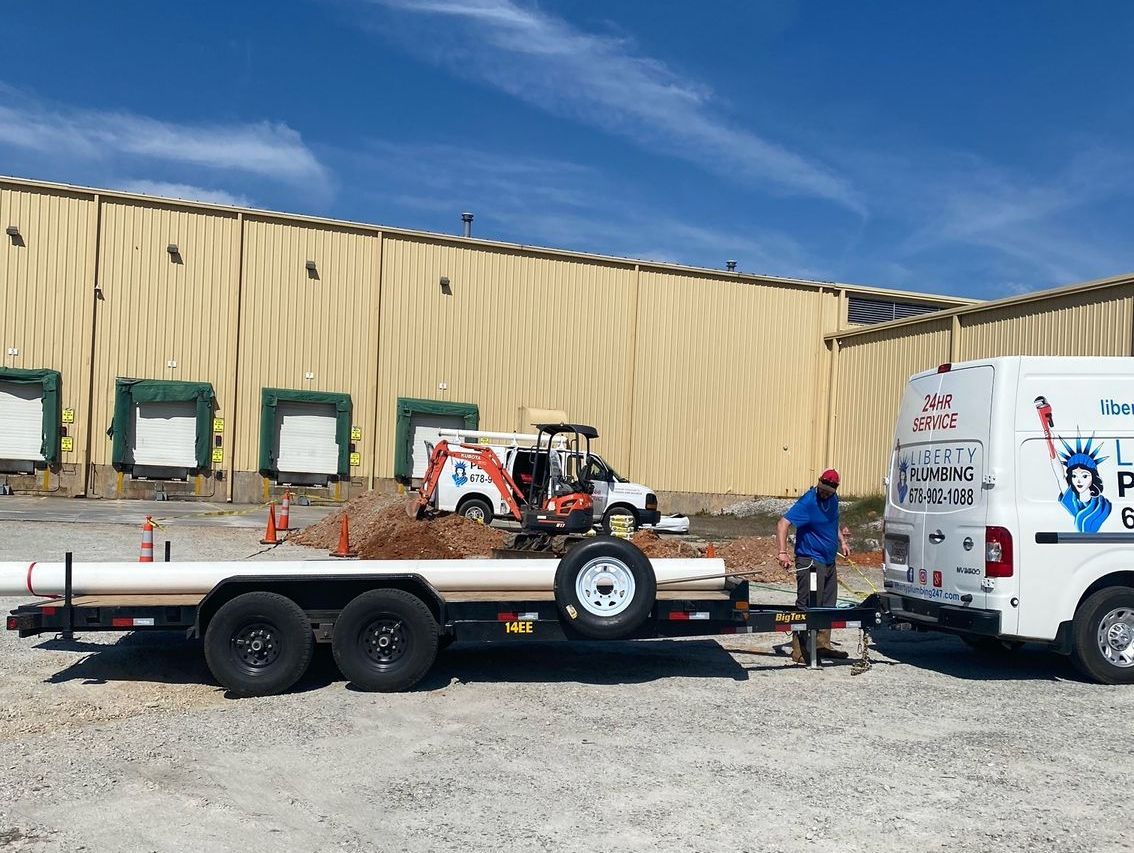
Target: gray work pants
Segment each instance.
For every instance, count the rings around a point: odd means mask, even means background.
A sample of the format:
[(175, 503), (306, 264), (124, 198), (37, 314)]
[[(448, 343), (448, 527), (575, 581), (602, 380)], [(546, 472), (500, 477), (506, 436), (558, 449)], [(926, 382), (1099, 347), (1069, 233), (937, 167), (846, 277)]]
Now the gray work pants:
[(797, 591), (796, 607), (802, 609), (808, 607), (810, 592), (810, 570), (813, 564), (816, 572), (817, 592), (817, 606), (824, 607), (837, 607), (837, 585), (835, 564), (823, 564), (811, 558), (797, 555), (796, 560), (796, 569)]

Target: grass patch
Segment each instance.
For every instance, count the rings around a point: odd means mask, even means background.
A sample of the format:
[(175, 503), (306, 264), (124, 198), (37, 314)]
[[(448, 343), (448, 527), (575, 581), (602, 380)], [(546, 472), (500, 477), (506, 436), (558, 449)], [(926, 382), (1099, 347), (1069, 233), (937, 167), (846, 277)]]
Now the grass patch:
[(840, 522), (853, 528), (860, 527), (875, 521), (882, 517), (885, 509), (885, 495), (872, 495), (866, 497), (845, 499), (851, 504), (848, 506), (844, 504), (840, 506)]

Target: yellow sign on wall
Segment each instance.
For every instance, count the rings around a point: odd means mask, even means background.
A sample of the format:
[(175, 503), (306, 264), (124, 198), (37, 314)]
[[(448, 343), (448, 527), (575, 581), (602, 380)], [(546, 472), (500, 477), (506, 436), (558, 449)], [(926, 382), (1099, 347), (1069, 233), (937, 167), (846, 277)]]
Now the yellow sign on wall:
[(361, 456), (359, 452), (355, 452), (350, 454), (349, 463), (351, 467), (356, 467), (360, 466), (361, 462)]
[(361, 428), (357, 426), (352, 426), (350, 436), (350, 441), (355, 442), (361, 441), (362, 433)]
[(64, 452), (73, 452), (74, 446), (74, 441), (73, 437), (61, 437), (61, 450)]
[(223, 448), (214, 448), (212, 451), (212, 463), (223, 463)]
[(66, 424), (74, 424), (74, 409), (69, 408), (65, 408), (62, 411), (61, 423)]
[(224, 433), (224, 418), (214, 418), (213, 423), (213, 433)]

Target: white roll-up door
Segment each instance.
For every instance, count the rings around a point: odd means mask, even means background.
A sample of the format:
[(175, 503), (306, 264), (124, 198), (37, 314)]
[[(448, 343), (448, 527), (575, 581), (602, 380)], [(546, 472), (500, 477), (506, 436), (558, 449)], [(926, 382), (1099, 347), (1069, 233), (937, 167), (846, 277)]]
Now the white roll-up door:
[(195, 401), (179, 402), (156, 402), (140, 403), (135, 406), (134, 430), (132, 440), (132, 460), (135, 465), (166, 468), (191, 469), (197, 466), (196, 455), (197, 405)]
[(339, 447), (336, 441), (337, 412), (333, 404), (282, 401), (278, 402), (277, 415), (277, 467), (278, 472), (333, 475), (338, 473)]
[(455, 415), (439, 415), (415, 413), (410, 416), (413, 439), (412, 462), (412, 478), (423, 478), (429, 459), (427, 443), (435, 445), (440, 439), (439, 429), (461, 429), (465, 427), (465, 420), (463, 416)]
[(41, 450), (43, 438), (43, 385), (35, 385), (0, 382), (0, 460), (43, 461)]

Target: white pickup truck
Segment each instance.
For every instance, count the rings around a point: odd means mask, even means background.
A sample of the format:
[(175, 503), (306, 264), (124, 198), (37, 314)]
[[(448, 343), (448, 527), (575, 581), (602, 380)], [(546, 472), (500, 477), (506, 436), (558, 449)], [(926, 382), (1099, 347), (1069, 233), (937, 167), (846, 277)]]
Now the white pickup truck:
[[(608, 533), (611, 517), (616, 515), (629, 516), (632, 520), (632, 528), (658, 524), (661, 518), (658, 508), (656, 494), (647, 486), (632, 482), (621, 476), (601, 457), (592, 453), (587, 460), (587, 478), (592, 482), (595, 517)], [(459, 513), (471, 519), (489, 523), (498, 516), (507, 516), (508, 510), (489, 477), (475, 466), (460, 460), (449, 459), (440, 477), (435, 494), (435, 505), (438, 510)], [(491, 448), (509, 473), (527, 496), (531, 481), (533, 448), (520, 442), (535, 441), (534, 435), (472, 431), (440, 430), (440, 436), (452, 442), (474, 443)], [(580, 461), (563, 459), (562, 470), (572, 469)], [(553, 452), (568, 454), (561, 448)]]

